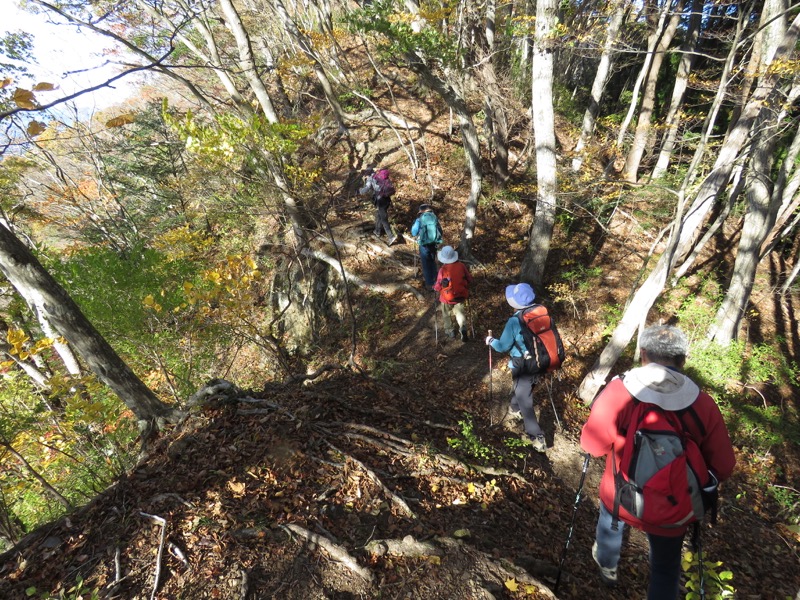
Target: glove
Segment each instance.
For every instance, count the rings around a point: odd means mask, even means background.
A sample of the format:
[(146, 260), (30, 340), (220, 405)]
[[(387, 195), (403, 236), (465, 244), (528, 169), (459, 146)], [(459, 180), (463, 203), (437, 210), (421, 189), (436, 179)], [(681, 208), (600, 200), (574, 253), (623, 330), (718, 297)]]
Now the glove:
[(488, 345), (489, 345), (496, 339), (491, 336), (487, 336), (485, 340), (485, 344)]
[(709, 471), (709, 481), (706, 486), (701, 489), (701, 496), (703, 503), (705, 513), (710, 515), (710, 520), (712, 524), (716, 524), (718, 499), (718, 481), (715, 475)]

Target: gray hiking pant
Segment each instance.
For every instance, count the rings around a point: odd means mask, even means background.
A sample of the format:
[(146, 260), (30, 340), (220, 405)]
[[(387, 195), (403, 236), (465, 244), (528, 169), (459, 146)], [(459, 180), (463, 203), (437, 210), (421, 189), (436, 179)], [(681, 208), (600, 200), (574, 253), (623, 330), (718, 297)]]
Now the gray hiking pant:
[(376, 236), (380, 236), (383, 230), (386, 234), (390, 242), (395, 236), (388, 219), (388, 213), (387, 209), (378, 207), (376, 210), (374, 232)]

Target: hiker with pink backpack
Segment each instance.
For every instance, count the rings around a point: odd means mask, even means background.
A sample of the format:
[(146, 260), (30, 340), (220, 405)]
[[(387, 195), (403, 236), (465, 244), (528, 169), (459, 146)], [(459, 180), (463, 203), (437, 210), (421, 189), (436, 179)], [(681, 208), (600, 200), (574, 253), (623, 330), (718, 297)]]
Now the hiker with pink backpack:
[(437, 257), (442, 266), (439, 270), (433, 289), (438, 292), (443, 317), (444, 331), (449, 338), (454, 339), (455, 335), (452, 324), (452, 317), (454, 314), (460, 333), (461, 341), (466, 342), (468, 338), (467, 333), (467, 320), (464, 308), (464, 304), (469, 295), (469, 286), (473, 279), (466, 265), (459, 260), (458, 252), (450, 246), (444, 246), (437, 252)]
[(374, 229), (375, 236), (380, 237), (382, 232), (386, 232), (388, 245), (392, 245), (397, 239), (389, 221), (388, 212), (392, 202), (392, 197), (396, 192), (395, 187), (391, 180), (388, 169), (383, 168), (376, 171), (371, 165), (365, 172), (366, 177), (365, 184), (359, 191), (360, 196), (369, 194), (376, 209)]

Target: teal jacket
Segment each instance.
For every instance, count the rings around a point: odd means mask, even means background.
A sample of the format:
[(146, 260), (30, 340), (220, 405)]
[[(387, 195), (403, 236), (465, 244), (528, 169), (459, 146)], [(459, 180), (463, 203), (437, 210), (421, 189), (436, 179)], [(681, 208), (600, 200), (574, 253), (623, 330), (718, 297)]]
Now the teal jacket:
[(517, 311), (507, 321), (502, 334), (499, 338), (495, 338), (490, 344), (492, 348), (498, 352), (507, 353), (512, 357), (519, 357), (523, 356), (526, 347), (524, 338), (521, 332), (521, 325), (517, 315), (519, 311)]

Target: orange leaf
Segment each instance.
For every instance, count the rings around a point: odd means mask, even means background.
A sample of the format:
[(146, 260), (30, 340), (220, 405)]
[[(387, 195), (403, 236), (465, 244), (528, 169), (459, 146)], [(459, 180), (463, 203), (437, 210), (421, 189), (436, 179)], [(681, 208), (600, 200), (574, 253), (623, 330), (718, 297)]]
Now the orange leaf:
[(133, 123), (135, 120), (135, 115), (132, 113), (127, 113), (118, 116), (106, 122), (106, 126), (111, 128), (123, 126), (127, 124)]
[(12, 78), (8, 77), (1, 80), (0, 81), (0, 89), (3, 89), (12, 83)]
[(57, 89), (57, 85), (47, 82), (39, 82), (33, 87), (33, 91), (52, 91)]

